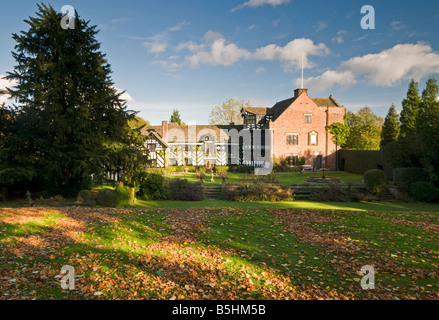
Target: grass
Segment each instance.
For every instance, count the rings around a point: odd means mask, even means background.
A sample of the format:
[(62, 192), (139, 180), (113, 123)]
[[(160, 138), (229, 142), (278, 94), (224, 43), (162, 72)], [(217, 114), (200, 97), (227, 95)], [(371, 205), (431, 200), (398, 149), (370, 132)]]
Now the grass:
[(133, 208), (146, 208), (150, 209), (159, 208), (181, 208), (185, 209), (196, 208), (249, 208), (261, 209), (265, 208), (270, 209), (305, 209), (336, 210), (361, 211), (365, 212), (369, 211), (386, 212), (390, 211), (395, 212), (439, 212), (439, 204), (432, 204), (416, 202), (328, 202), (306, 201), (278, 202), (235, 202), (216, 200), (207, 200), (196, 202), (170, 201), (146, 201), (138, 200)]
[[(313, 172), (297, 173), (292, 172), (290, 173), (274, 173), (274, 179), (283, 185), (302, 185), (306, 183), (309, 177), (321, 177), (323, 173), (319, 172), (311, 173)], [(332, 177), (339, 178), (341, 182), (354, 184), (362, 182), (363, 178), (361, 175), (353, 174), (345, 172), (328, 172), (324, 174), (328, 177)], [(241, 181), (248, 179), (255, 178), (254, 174), (232, 173), (228, 173), (227, 183), (238, 183)], [(174, 179), (179, 178), (186, 179), (191, 182), (197, 182), (200, 180), (195, 178), (195, 173), (182, 173), (180, 174), (166, 177), (169, 179)], [(210, 182), (211, 175), (207, 174), (207, 178), (203, 180), (205, 186), (220, 186), (222, 183), (222, 179), (216, 177), (214, 182)], [(317, 183), (308, 183), (311, 185), (317, 185)]]
[[(298, 202), (276, 204), (260, 203), (230, 203), (215, 201), (205, 201), (197, 203), (188, 203), (186, 210), (181, 202), (141, 203), (134, 209), (64, 208), (0, 208), (0, 299), (221, 299), (438, 299), (439, 283), (437, 272), (439, 266), (438, 247), (439, 219), (438, 206), (393, 203), (373, 204), (359, 203), (356, 212), (353, 204)], [(363, 291), (359, 284), (360, 277), (358, 273), (362, 266), (372, 264), (376, 269), (376, 290)], [(76, 273), (76, 291), (65, 291), (60, 288), (60, 269), (67, 264), (74, 266)]]

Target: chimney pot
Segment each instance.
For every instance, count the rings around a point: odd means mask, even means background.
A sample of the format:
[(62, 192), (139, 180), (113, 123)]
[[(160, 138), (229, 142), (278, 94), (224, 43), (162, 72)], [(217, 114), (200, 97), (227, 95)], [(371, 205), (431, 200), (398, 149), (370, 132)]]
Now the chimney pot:
[(295, 98), (299, 97), (302, 93), (304, 93), (308, 94), (308, 89), (296, 89), (294, 92), (294, 96)]

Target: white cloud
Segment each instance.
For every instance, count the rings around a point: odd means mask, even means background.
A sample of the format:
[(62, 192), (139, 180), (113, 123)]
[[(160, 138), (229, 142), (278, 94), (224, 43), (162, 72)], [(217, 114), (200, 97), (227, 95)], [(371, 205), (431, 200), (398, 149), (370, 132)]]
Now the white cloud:
[(221, 33), (210, 30), (204, 35), (206, 36), (203, 37), (205, 41), (210, 43), (215, 41), (219, 39), (223, 39), (224, 37)]
[(370, 85), (382, 87), (389, 87), (397, 85), (402, 81), (413, 78), (417, 80), (430, 74), (439, 73), (439, 53), (433, 52), (432, 48), (428, 45), (423, 43), (415, 44), (400, 44), (376, 54), (368, 54), (363, 56), (355, 57), (342, 63), (336, 70), (328, 71), (317, 77), (312, 77), (305, 80), (308, 86), (313, 88), (313, 90), (323, 90), (334, 85), (340, 85), (345, 88), (354, 85), (360, 81)]
[[(355, 75), (350, 71), (332, 71), (330, 70), (317, 77), (311, 77), (304, 80), (304, 86), (313, 89), (313, 91), (318, 92), (323, 91), (334, 85), (339, 85), (343, 89), (345, 89), (356, 84), (357, 80), (355, 79)], [(293, 84), (298, 88), (301, 84), (301, 80), (300, 78), (293, 81)]]
[(249, 28), (246, 29), (251, 30), (252, 30), (256, 28), (256, 25), (254, 24), (251, 25), (247, 27)]
[(167, 47), (167, 37), (166, 33), (161, 33), (159, 34), (158, 34), (153, 37), (149, 38), (149, 40), (142, 43), (142, 45), (148, 49), (148, 53), (160, 54), (161, 53), (166, 51)]
[[(212, 42), (208, 51), (200, 51), (189, 57), (187, 57), (187, 60), (192, 67), (202, 64), (218, 66), (219, 65), (226, 66), (230, 66), (242, 59), (250, 59), (251, 53), (244, 49), (240, 48), (235, 44), (226, 44), (226, 40), (223, 38), (218, 38)], [(206, 38), (211, 39), (212, 33)]]
[(181, 30), (183, 27), (189, 24), (190, 23), (185, 20), (170, 28), (169, 27), (169, 31), (174, 32)]
[(10, 98), (11, 97), (7, 94), (1, 94), (1, 92), (7, 91), (6, 90), (6, 88), (13, 88), (18, 82), (14, 80), (11, 81), (4, 78), (6, 76), (4, 75), (0, 75), (0, 104), (7, 103)]
[(343, 34), (347, 33), (346, 32), (345, 30), (341, 30), (337, 32), (337, 36), (333, 38), (332, 37), (332, 42), (334, 42), (340, 44), (344, 43)]
[(258, 7), (266, 5), (276, 6), (288, 3), (291, 1), (289, 0), (250, 0), (236, 7), (231, 10), (232, 12), (248, 7)]
[(253, 53), (233, 43), (227, 43), (223, 35), (213, 31), (208, 31), (204, 37), (205, 44), (197, 44), (193, 42), (181, 43), (177, 48), (178, 50), (187, 49), (195, 53), (186, 57), (187, 63), (193, 67), (200, 65), (230, 66), (241, 60), (270, 61), (280, 61), (284, 70), (287, 72), (301, 68), (303, 56), (304, 67), (309, 68), (314, 65), (309, 61), (309, 56), (319, 56), (328, 54), (331, 51), (323, 44), (315, 44), (311, 39), (296, 39), (290, 42), (283, 47), (272, 44), (256, 49)]
[(311, 62), (309, 61), (308, 56), (319, 56), (328, 54), (331, 51), (322, 43), (315, 45), (311, 39), (306, 39), (302, 38), (293, 40), (283, 47), (272, 44), (257, 49), (253, 55), (253, 59), (266, 61), (275, 60), (279, 60), (283, 65), (284, 71), (288, 72), (297, 69), (301, 68), (302, 62), (302, 56), (304, 59), (304, 68), (309, 68), (313, 66)]
[[(153, 64), (159, 65), (168, 72), (175, 72), (179, 70), (183, 65), (179, 63), (175, 62), (166, 61), (162, 60), (156, 60), (158, 61), (154, 61)], [(176, 60), (171, 58), (173, 58), (174, 57), (170, 57), (169, 60)]]
[(204, 49), (205, 45), (203, 44), (196, 44), (196, 43), (192, 41), (187, 41), (189, 42), (184, 42), (179, 44), (176, 49), (176, 50), (180, 51), (186, 49), (192, 52), (196, 52), (201, 50)]
[[(128, 103), (135, 103), (135, 99), (127, 92), (124, 92), (120, 97), (120, 99), (124, 100)], [(123, 92), (125, 90), (119, 89), (121, 88), (114, 87), (114, 88), (118, 94)]]

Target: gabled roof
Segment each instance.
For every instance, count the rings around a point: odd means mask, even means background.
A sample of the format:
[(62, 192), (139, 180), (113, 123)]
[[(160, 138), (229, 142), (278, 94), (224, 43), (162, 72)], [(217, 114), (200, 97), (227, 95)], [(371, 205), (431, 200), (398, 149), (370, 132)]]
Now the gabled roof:
[(257, 115), (267, 115), (268, 110), (269, 108), (251, 107), (243, 107), (242, 110), (244, 110), (246, 112), (251, 113)]
[(151, 136), (160, 142), (163, 146), (167, 148), (168, 146), (168, 145), (162, 138), (155, 130), (148, 130), (148, 134), (146, 135)]
[(276, 103), (270, 110), (269, 115), (273, 116), (272, 117), (272, 121), (273, 121), (277, 120), (280, 116), (296, 99), (295, 97)]
[(334, 98), (331, 94), (329, 98), (311, 98), (312, 101), (319, 107), (342, 107), (335, 98)]
[[(215, 139), (219, 139), (224, 136), (220, 132), (226, 133), (231, 130), (236, 129), (238, 132), (245, 128), (243, 125), (195, 125), (196, 131), (196, 142), (200, 142), (202, 138), (207, 134), (210, 133), (215, 135)], [(153, 133), (155, 137), (159, 138), (162, 143), (164, 143), (161, 136), (158, 132), (161, 132), (162, 126), (151, 126), (149, 127), (145, 127), (142, 131), (144, 134), (149, 135)], [(189, 137), (189, 125), (181, 125), (170, 123), (168, 129), (169, 134), (171, 134), (171, 130), (176, 129), (180, 130), (184, 134), (185, 138)], [(169, 136), (169, 144), (174, 143), (185, 143), (188, 141), (173, 140), (173, 137)], [(168, 147), (169, 146), (166, 142), (165, 146)], [(220, 140), (216, 142), (221, 142)]]

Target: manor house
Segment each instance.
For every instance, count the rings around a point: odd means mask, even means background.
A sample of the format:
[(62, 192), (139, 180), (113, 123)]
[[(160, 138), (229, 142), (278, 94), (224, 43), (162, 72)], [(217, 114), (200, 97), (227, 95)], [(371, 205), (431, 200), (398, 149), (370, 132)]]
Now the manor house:
[(328, 98), (310, 98), (307, 89), (296, 89), (293, 97), (277, 103), (273, 107), (263, 108), (250, 107), (241, 109), (244, 125), (236, 125), (232, 123), (228, 125), (179, 125), (163, 121), (161, 126), (155, 126), (145, 127), (143, 133), (148, 136), (147, 142), (153, 166), (162, 168), (169, 166), (226, 166), (239, 164), (250, 165), (256, 167), (265, 167), (268, 161), (275, 161), (284, 158), (291, 167), (299, 164), (299, 159), (304, 158), (305, 164), (317, 169), (324, 167), (331, 169), (336, 169), (336, 152), (337, 147), (332, 140), (332, 135), (325, 130), (327, 126), (337, 122), (344, 123), (345, 109), (332, 95)]

